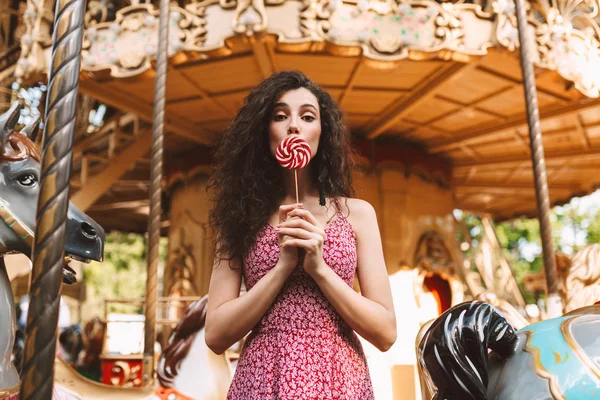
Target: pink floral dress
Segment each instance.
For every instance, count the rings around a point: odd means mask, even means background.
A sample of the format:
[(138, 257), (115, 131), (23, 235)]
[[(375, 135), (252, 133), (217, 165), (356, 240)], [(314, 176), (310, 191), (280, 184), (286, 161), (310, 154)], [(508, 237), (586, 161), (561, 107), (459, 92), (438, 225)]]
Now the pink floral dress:
[[(366, 360), (358, 337), (334, 309), (314, 281), (303, 269), (300, 263), (295, 271), (291, 274), (274, 303), (249, 335), (239, 361), (227, 398), (228, 400), (299, 399), (332, 399), (365, 400), (373, 399), (373, 392)], [(357, 262), (356, 241), (352, 226), (341, 212), (326, 228), (326, 238), (323, 251), (324, 261), (351, 287)], [(259, 232), (255, 245), (244, 259), (244, 273), (247, 290), (251, 289), (278, 261), (279, 251), (276, 232), (272, 226), (268, 225)]]

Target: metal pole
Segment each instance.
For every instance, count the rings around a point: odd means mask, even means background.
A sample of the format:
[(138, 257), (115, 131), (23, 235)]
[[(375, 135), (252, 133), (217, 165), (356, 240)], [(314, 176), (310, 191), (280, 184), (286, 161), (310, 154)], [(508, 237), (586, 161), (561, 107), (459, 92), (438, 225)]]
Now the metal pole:
[(151, 385), (154, 379), (154, 344), (156, 340), (156, 332), (155, 327), (156, 321), (158, 269), (161, 213), (161, 189), (163, 158), (163, 144), (164, 122), (168, 51), (169, 0), (160, 0), (159, 29), (154, 104), (152, 143), (152, 159), (150, 197), (149, 231), (148, 246), (148, 262), (145, 309), (145, 333), (143, 371), (142, 376), (144, 385)]
[(40, 191), (37, 208), (29, 309), (27, 318), (25, 350), (22, 377), (23, 383), (20, 398), (46, 400), (52, 398), (58, 319), (66, 234), (66, 219), (69, 202), (69, 184), (72, 156), (80, 66), (80, 58), (85, 4), (85, 0), (57, 0), (56, 4), (47, 102), (46, 107), (41, 170)]
[(550, 204), (542, 136), (540, 126), (536, 84), (532, 61), (533, 50), (530, 42), (527, 38), (528, 25), (526, 16), (524, 0), (515, 0), (516, 12), (520, 45), (520, 55), (525, 91), (525, 95), (530, 141), (531, 154), (533, 165), (538, 215), (541, 236), (544, 266), (547, 284), (547, 311), (548, 317), (556, 317), (562, 315), (562, 306), (559, 292), (554, 251), (552, 241), (552, 234), (550, 220)]

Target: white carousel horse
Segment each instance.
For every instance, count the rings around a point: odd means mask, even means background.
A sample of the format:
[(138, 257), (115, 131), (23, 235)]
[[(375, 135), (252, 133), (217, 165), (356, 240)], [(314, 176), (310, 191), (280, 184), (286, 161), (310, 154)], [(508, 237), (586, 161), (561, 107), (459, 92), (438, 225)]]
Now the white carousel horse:
[[(39, 190), (40, 155), (34, 143), (39, 121), (33, 121), (21, 131), (15, 131), (21, 108), (16, 102), (8, 111), (0, 116), (0, 328), (0, 398), (10, 398), (16, 396), (20, 389), (20, 379), (11, 361), (11, 354), (15, 338), (15, 309), (13, 295), (3, 256), (8, 253), (17, 252), (30, 256), (32, 250), (35, 215)], [(102, 259), (104, 240), (104, 233), (101, 227), (85, 214), (70, 205), (67, 217), (67, 238), (65, 252), (67, 257), (88, 261)], [(68, 283), (73, 283), (75, 277), (70, 268), (64, 265), (63, 280)]]
[[(20, 388), (20, 379), (11, 361), (11, 357), (15, 336), (15, 311), (12, 291), (2, 255), (13, 252), (20, 252), (30, 257), (39, 189), (40, 159), (39, 150), (34, 143), (37, 132), (38, 121), (34, 121), (21, 131), (15, 131), (21, 108), (16, 102), (6, 113), (0, 116), (0, 324), (0, 380), (0, 400), (17, 396)], [(158, 388), (154, 396), (155, 388), (137, 388), (127, 389), (98, 384), (82, 377), (62, 360), (56, 358), (54, 399), (156, 399), (173, 393)], [(196, 373), (200, 375), (222, 377), (213, 382), (208, 379), (197, 381), (196, 391), (192, 395), (198, 400), (218, 398), (212, 395), (208, 398), (197, 393), (223, 393), (223, 387), (228, 385), (227, 377), (231, 375), (225, 356), (210, 355), (201, 331), (195, 338), (190, 349), (189, 362), (184, 359), (179, 370), (183, 377)], [(103, 255), (104, 230), (85, 214), (70, 204), (67, 221), (67, 240), (65, 252), (68, 257), (81, 260), (101, 260)], [(65, 282), (73, 282), (74, 276), (66, 265), (63, 275)], [(177, 382), (187, 380), (183, 378)]]

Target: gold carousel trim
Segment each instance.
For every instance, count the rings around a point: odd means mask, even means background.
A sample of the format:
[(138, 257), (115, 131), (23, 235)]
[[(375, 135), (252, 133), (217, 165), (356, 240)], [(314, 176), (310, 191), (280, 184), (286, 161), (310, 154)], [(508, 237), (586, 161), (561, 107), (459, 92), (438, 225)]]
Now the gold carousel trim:
[[(402, 59), (420, 60), (437, 59), (467, 62), (472, 58), (486, 55), (489, 47), (498, 46), (513, 52), (519, 46), (513, 0), (496, 0), (483, 10), (480, 5), (466, 4), (462, 1), (441, 3), (425, 0), (243, 0), (191, 0), (182, 7), (171, 5), (169, 52), (173, 65), (199, 60), (224, 57), (249, 51), (262, 50), (272, 57), (272, 52), (325, 52), (340, 56), (356, 56), (362, 54), (369, 63), (385, 69)], [(556, 71), (587, 97), (598, 97), (600, 93), (600, 75), (593, 73), (600, 68), (600, 29), (596, 20), (599, 6), (596, 0), (536, 0), (528, 4), (528, 23), (537, 49), (535, 63), (540, 67)], [(108, 20), (108, 12), (94, 2), (85, 13), (86, 28), (82, 58), (83, 70), (90, 72), (106, 71), (111, 78), (121, 78), (139, 75), (151, 68), (156, 52), (158, 10), (153, 4), (145, 2), (118, 9), (114, 20)], [(23, 46), (30, 48), (35, 44), (30, 35), (25, 35)], [(20, 63), (19, 78), (24, 75), (22, 69), (33, 60), (25, 59)], [(32, 11), (30, 16), (41, 19), (44, 15)], [(298, 25), (283, 22), (297, 19)], [(220, 21), (231, 21), (227, 27)]]

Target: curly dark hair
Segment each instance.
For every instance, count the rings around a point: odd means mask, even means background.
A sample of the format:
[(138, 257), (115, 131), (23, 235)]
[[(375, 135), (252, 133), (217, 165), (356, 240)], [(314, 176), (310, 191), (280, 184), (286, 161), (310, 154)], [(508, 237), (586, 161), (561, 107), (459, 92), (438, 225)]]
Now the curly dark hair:
[(213, 206), (209, 215), (209, 224), (216, 240), (216, 254), (219, 259), (237, 259), (241, 261), (255, 241), (257, 234), (268, 222), (269, 218), (277, 209), (285, 196), (281, 168), (270, 151), (268, 131), (275, 104), (285, 92), (304, 87), (314, 94), (318, 101), (321, 118), (321, 134), (318, 150), (311, 161), (309, 174), (311, 187), (321, 190), (326, 197), (334, 200), (334, 204), (339, 208), (337, 198), (350, 197), (355, 193), (352, 184), (352, 151), (350, 135), (339, 107), (329, 94), (299, 71), (287, 71), (274, 74), (252, 89), (230, 125), (219, 139), (215, 147), (215, 170), (210, 179), (208, 188), (212, 195)]

